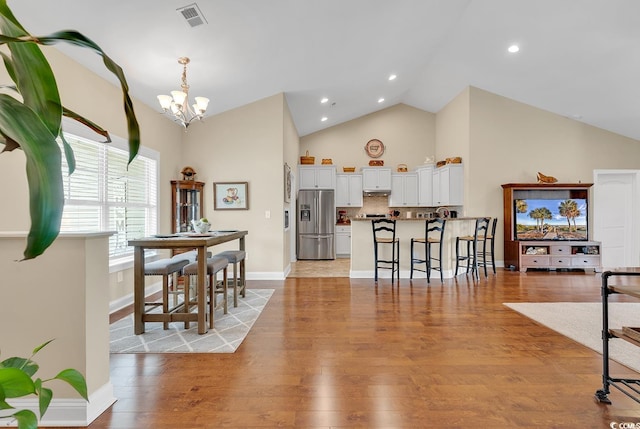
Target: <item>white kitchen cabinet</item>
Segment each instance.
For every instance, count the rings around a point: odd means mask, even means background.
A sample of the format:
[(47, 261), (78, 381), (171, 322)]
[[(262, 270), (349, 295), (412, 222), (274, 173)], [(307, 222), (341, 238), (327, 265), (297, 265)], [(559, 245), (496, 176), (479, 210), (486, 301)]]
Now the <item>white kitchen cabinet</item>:
[(363, 189), (366, 191), (374, 191), (385, 190), (387, 191), (391, 189), (391, 182), (392, 170), (388, 168), (373, 167), (375, 168), (362, 168), (363, 182)]
[(416, 207), (418, 204), (418, 173), (404, 173), (402, 174), (393, 174), (391, 180), (391, 193), (389, 197), (389, 207)]
[(417, 168), (416, 170), (418, 177), (418, 207), (430, 207), (434, 206), (433, 199), (433, 186), (434, 166), (430, 165)]
[(298, 167), (299, 177), (299, 189), (336, 189), (336, 166), (317, 166), (301, 165)]
[(336, 207), (363, 207), (363, 178), (361, 174), (338, 174), (336, 177)]
[(464, 199), (464, 187), (463, 164), (447, 164), (434, 170), (433, 179), (433, 206), (446, 206), (463, 205)]
[(351, 226), (336, 226), (335, 232), (335, 236), (336, 256), (341, 257), (346, 257), (350, 256), (351, 252)]

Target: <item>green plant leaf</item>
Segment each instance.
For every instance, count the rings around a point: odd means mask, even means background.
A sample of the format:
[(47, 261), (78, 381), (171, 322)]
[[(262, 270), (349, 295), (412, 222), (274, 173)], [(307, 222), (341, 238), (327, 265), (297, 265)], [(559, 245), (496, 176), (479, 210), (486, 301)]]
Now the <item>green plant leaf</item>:
[(88, 395), (86, 381), (83, 375), (78, 371), (74, 369), (67, 369), (62, 371), (53, 378), (67, 382), (70, 386), (74, 388), (84, 399), (88, 401)]
[(29, 186), (31, 226), (27, 241), (27, 246), (24, 252), (24, 259), (31, 259), (41, 254), (58, 237), (64, 202), (61, 166), (61, 153), (54, 135), (48, 130), (36, 113), (13, 98), (5, 94), (0, 94), (0, 133), (18, 143), (25, 153), (27, 162), (27, 177)]
[(0, 386), (2, 386), (5, 398), (14, 398), (29, 395), (35, 393), (35, 386), (30, 376), (19, 369), (15, 368), (0, 368)]
[[(57, 136), (61, 130), (62, 107), (56, 81), (52, 69), (41, 50), (36, 43), (9, 43), (8, 46), (12, 57), (3, 57), (5, 66), (9, 65), (10, 75), (23, 99), (23, 103), (37, 113), (50, 132)], [(0, 27), (3, 35), (16, 38), (30, 36), (13, 16), (6, 5), (6, 1), (1, 1), (0, 6)]]
[[(129, 163), (135, 158), (138, 152), (140, 143), (140, 133), (138, 121), (135, 115), (132, 101), (128, 93), (129, 89), (124, 73), (121, 67), (116, 63), (93, 41), (77, 31), (69, 30), (52, 33), (51, 35), (34, 37), (14, 37), (0, 36), (0, 43), (17, 44), (24, 44), (35, 43), (43, 45), (52, 45), (61, 42), (67, 42), (77, 46), (92, 49), (102, 57), (105, 67), (115, 75), (119, 79), (123, 95), (123, 103), (128, 126), (129, 144)], [(8, 36), (22, 36), (15, 31)], [(0, 13), (2, 13), (2, 8), (0, 8)], [(6, 2), (0, 1), (1, 4)]]
[(29, 359), (18, 357), (12, 357), (5, 360), (0, 364), (0, 368), (15, 368), (19, 369), (24, 372), (31, 377), (39, 370), (39, 365)]
[(55, 340), (53, 339), (51, 339), (38, 346), (32, 351), (32, 357), (49, 344)]
[(37, 389), (37, 393), (39, 400), (39, 410), (41, 419), (45, 414), (49, 406), (53, 396), (52, 390), (48, 388), (42, 387), (41, 383), (35, 383), (38, 385), (36, 391)]
[(32, 411), (28, 410), (21, 410), (11, 415), (16, 419), (18, 423), (18, 429), (37, 429), (38, 423), (37, 416)]
[(6, 396), (4, 392), (4, 388), (0, 382), (0, 410), (14, 409), (15, 407), (12, 406), (6, 402)]
[(105, 139), (104, 143), (109, 143), (112, 141), (108, 132), (98, 125), (80, 115), (75, 112), (68, 109), (63, 106), (63, 114), (64, 116), (77, 121), (89, 128), (96, 133), (103, 136)]

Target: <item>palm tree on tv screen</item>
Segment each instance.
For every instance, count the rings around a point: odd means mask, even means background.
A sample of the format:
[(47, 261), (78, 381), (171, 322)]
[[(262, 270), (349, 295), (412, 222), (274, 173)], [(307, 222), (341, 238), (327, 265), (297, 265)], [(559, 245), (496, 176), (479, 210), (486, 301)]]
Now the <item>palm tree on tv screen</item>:
[(577, 230), (576, 221), (574, 220), (582, 214), (579, 209), (576, 201), (568, 199), (559, 204), (558, 210), (560, 215), (567, 218), (568, 226), (570, 231), (572, 230), (571, 221), (573, 221), (573, 231)]

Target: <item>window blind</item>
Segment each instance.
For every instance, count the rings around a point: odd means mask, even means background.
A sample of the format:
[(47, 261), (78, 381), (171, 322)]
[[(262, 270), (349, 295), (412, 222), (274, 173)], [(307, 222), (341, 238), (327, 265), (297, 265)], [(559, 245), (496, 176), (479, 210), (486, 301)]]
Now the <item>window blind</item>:
[(65, 201), (61, 227), (61, 231), (112, 231), (116, 233), (109, 238), (109, 256), (111, 260), (132, 256), (134, 249), (126, 245), (129, 240), (157, 233), (158, 180), (158, 155), (140, 153), (127, 169), (128, 152), (111, 144), (102, 143), (65, 133), (65, 137), (73, 149), (76, 157), (76, 170), (72, 175), (68, 175), (68, 168), (64, 156), (62, 169)]

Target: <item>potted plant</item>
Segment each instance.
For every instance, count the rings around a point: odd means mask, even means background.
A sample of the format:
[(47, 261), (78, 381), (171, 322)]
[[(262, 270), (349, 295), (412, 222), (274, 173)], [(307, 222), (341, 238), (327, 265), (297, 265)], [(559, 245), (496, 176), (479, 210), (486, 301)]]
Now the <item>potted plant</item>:
[[(29, 358), (12, 357), (0, 362), (0, 419), (16, 419), (19, 429), (37, 429), (38, 418), (34, 412), (27, 409), (17, 410), (6, 401), (8, 399), (34, 395), (38, 396), (39, 411), (40, 419), (45, 414), (53, 397), (53, 391), (43, 385), (51, 380), (60, 380), (66, 382), (78, 392), (84, 399), (88, 401), (87, 387), (85, 377), (75, 369), (66, 369), (60, 372), (53, 378), (45, 380), (34, 378), (40, 366), (31, 359), (43, 348), (54, 340), (50, 340), (35, 348)], [(9, 411), (3, 414), (2, 410)]]
[[(62, 116), (78, 121), (104, 137), (106, 143), (110, 141), (109, 133), (98, 125), (62, 105), (54, 73), (39, 46), (64, 42), (89, 49), (102, 56), (105, 67), (118, 78), (122, 90), (124, 109), (128, 127), (129, 163), (136, 157), (140, 143), (140, 133), (128, 87), (123, 71), (98, 45), (80, 33), (70, 30), (61, 31), (42, 37), (33, 36), (27, 32), (13, 14), (5, 0), (0, 0), (0, 45), (6, 45), (8, 51), (0, 52), (5, 68), (13, 84), (1, 86), (9, 92), (0, 94), (0, 143), (5, 146), (0, 153), (21, 149), (26, 156), (26, 171), (29, 191), (30, 217), (31, 223), (23, 259), (32, 259), (42, 254), (58, 236), (63, 209), (62, 155), (57, 140), (62, 142), (64, 154), (71, 174), (75, 168), (74, 152), (65, 140), (62, 131)], [(0, 419), (9, 417), (17, 420), (19, 429), (37, 428), (38, 417), (32, 410), (16, 410), (6, 400), (34, 394), (38, 396), (40, 418), (47, 411), (53, 395), (52, 390), (43, 385), (54, 378), (68, 383), (86, 400), (88, 400), (86, 382), (83, 375), (74, 369), (63, 370), (52, 379), (44, 380), (34, 377), (39, 367), (31, 358), (51, 341), (35, 348), (30, 358), (13, 357), (0, 362)]]
[(14, 16), (5, 0), (0, 0), (0, 45), (8, 46), (9, 54), (0, 53), (13, 84), (3, 86), (11, 90), (12, 94), (0, 94), (0, 143), (5, 144), (2, 152), (22, 149), (26, 157), (26, 169), (30, 200), (30, 216), (31, 224), (24, 253), (24, 259), (34, 258), (43, 253), (58, 236), (63, 209), (62, 155), (57, 142), (58, 137), (62, 142), (71, 174), (76, 166), (71, 146), (64, 139), (62, 132), (62, 117), (66, 116), (83, 124), (103, 136), (106, 142), (110, 142), (109, 133), (96, 124), (76, 113), (62, 106), (54, 74), (39, 45), (51, 45), (61, 42), (65, 42), (90, 49), (102, 56), (104, 64), (119, 80), (123, 95), (123, 101), (128, 127), (129, 163), (134, 159), (138, 152), (140, 141), (140, 133), (132, 102), (128, 93), (129, 89), (122, 69), (94, 42), (76, 31), (66, 30), (40, 37), (33, 36), (27, 32)]

